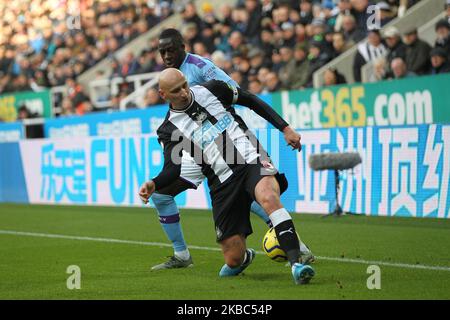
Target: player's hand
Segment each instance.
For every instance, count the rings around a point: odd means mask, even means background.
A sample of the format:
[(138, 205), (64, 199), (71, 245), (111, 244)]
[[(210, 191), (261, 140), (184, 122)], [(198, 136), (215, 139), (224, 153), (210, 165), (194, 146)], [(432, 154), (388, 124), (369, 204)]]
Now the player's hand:
[(290, 146), (295, 150), (301, 151), (302, 148), (301, 143), (301, 138), (300, 134), (299, 134), (289, 126), (287, 126), (287, 127), (283, 129), (284, 138), (288, 145)]
[(154, 193), (155, 189), (155, 184), (153, 181), (153, 179), (142, 184), (139, 190), (139, 196), (141, 200), (142, 200), (144, 204), (147, 204), (151, 195)]

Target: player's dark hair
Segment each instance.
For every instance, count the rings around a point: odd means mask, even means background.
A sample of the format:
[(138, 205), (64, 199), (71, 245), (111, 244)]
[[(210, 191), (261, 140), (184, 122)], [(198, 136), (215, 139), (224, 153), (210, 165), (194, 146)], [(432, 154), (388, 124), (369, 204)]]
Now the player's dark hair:
[(170, 39), (175, 43), (180, 43), (180, 44), (184, 43), (184, 40), (180, 32), (176, 29), (172, 28), (169, 28), (162, 31), (159, 37), (159, 40), (164, 39)]

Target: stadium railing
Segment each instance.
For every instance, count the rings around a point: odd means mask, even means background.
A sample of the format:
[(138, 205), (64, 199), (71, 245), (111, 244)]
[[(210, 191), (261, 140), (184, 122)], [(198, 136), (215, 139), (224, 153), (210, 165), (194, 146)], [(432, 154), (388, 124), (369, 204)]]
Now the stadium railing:
[(154, 72), (152, 73), (148, 73), (131, 75), (126, 77), (115, 77), (111, 79), (104, 79), (94, 80), (89, 83), (89, 94), (91, 101), (96, 108), (107, 108), (112, 106), (111, 98), (119, 93), (120, 85), (127, 83), (133, 85), (134, 91), (138, 90), (148, 82), (152, 80), (156, 77), (159, 72)]
[(126, 110), (130, 103), (131, 103), (136, 107), (140, 108), (144, 108), (145, 104), (142, 100), (147, 90), (155, 86), (158, 82), (158, 76), (161, 72), (153, 72), (145, 75), (152, 76), (150, 80), (138, 88), (136, 89), (130, 94), (126, 97), (120, 101), (120, 110), (122, 111)]
[[(433, 19), (443, 11), (445, 0), (422, 0), (406, 11), (406, 12), (401, 18), (397, 18), (387, 24), (381, 29), (382, 33), (388, 26), (394, 26), (398, 28), (401, 33), (410, 28), (415, 27), (419, 28), (420, 26), (424, 25)], [(354, 83), (353, 70), (353, 61), (357, 51), (358, 45), (366, 41), (367, 41), (367, 38), (362, 40), (351, 48), (335, 59), (328, 63), (313, 74), (313, 84), (316, 89), (323, 85), (323, 77), (326, 70), (330, 68), (337, 69), (340, 73), (344, 75), (348, 83)]]

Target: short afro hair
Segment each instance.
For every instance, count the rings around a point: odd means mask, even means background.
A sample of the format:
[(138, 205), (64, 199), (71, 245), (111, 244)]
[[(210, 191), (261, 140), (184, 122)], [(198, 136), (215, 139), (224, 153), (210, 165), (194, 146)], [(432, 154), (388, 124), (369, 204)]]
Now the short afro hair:
[(184, 43), (184, 40), (180, 32), (176, 29), (172, 28), (169, 28), (162, 31), (159, 37), (159, 40), (164, 39), (171, 39), (173, 42)]

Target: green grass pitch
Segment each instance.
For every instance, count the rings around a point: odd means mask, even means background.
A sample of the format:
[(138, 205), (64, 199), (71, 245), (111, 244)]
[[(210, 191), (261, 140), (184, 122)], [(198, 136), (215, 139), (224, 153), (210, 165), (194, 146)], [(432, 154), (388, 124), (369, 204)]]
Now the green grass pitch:
[[(0, 204), (0, 299), (267, 299), (450, 299), (450, 220), (351, 216), (321, 218), (317, 215), (293, 215), (299, 234), (319, 258), (314, 265), (316, 276), (308, 286), (294, 286), (289, 267), (271, 260), (259, 253), (254, 262), (241, 276), (221, 279), (217, 276), (224, 259), (216, 244), (211, 212), (198, 210), (181, 210), (181, 216), (184, 233), (194, 260), (194, 267), (186, 269), (150, 271), (150, 267), (165, 260), (173, 252), (160, 226), (154, 210), (149, 208), (58, 206), (41, 206)], [(262, 221), (252, 215), (254, 233), (248, 238), (248, 246), (262, 252), (261, 241), (266, 229)], [(81, 268), (81, 289), (70, 290), (66, 288), (67, 268), (72, 264)], [(368, 290), (367, 285), (367, 267), (373, 264), (379, 265), (381, 272), (381, 289)]]

